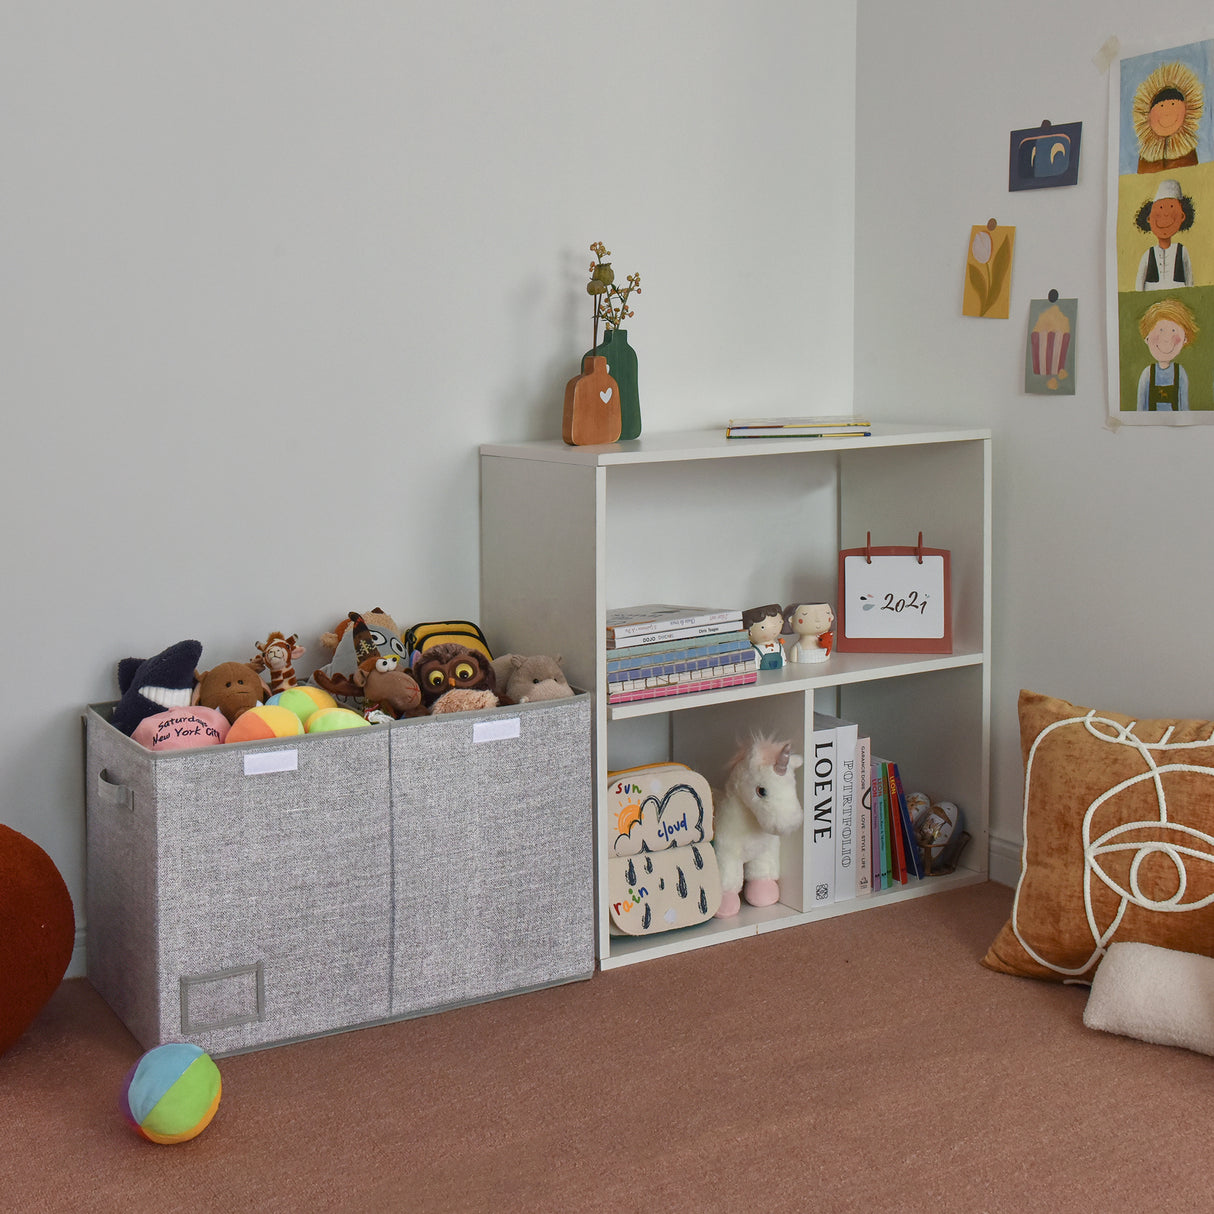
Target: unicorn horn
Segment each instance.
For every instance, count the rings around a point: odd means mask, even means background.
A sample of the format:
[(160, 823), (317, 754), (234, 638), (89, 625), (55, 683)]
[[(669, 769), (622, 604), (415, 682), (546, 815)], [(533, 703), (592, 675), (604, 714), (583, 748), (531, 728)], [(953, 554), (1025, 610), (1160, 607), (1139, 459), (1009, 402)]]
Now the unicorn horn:
[(787, 773), (791, 754), (791, 742), (785, 744), (774, 766), (774, 770), (776, 774), (782, 776)]

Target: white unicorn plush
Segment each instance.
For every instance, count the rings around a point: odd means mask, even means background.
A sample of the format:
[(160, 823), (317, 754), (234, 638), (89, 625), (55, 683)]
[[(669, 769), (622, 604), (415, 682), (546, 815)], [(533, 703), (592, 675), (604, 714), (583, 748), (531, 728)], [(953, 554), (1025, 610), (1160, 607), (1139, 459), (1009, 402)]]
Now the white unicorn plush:
[(738, 914), (741, 905), (740, 892), (754, 906), (771, 906), (779, 900), (780, 837), (796, 830), (803, 823), (803, 811), (796, 791), (795, 772), (803, 763), (802, 757), (792, 753), (790, 742), (779, 742), (767, 737), (755, 737), (738, 752), (727, 772), (724, 791), (713, 791), (715, 828), (713, 843), (719, 866), (723, 896), (716, 917), (725, 918)]

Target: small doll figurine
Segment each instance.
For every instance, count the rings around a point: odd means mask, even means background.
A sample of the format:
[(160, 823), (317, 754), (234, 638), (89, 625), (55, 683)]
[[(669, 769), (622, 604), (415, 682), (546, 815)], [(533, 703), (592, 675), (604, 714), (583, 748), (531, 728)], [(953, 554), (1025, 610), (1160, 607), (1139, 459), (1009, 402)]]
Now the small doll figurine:
[(830, 605), (826, 603), (791, 605), (787, 610), (788, 627), (798, 636), (789, 653), (789, 661), (796, 664), (824, 662), (830, 656), (833, 646), (834, 613)]
[(780, 636), (784, 628), (784, 616), (779, 604), (770, 604), (743, 611), (742, 622), (755, 651), (758, 670), (780, 669), (785, 663), (785, 655)]

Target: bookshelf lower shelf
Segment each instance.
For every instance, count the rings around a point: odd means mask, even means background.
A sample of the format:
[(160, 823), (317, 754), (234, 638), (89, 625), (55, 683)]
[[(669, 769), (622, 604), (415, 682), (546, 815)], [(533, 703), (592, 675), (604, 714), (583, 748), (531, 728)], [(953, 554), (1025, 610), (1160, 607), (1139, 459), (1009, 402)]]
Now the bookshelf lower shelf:
[(955, 872), (918, 880), (911, 878), (907, 884), (865, 897), (845, 900), (811, 912), (800, 912), (782, 904), (761, 908), (743, 905), (738, 915), (729, 919), (714, 919), (696, 926), (650, 936), (611, 936), (610, 956), (600, 957), (600, 969), (605, 970), (749, 937), (857, 912), (865, 912), (898, 902), (937, 894), (946, 890), (986, 882), (987, 873), (959, 866)]

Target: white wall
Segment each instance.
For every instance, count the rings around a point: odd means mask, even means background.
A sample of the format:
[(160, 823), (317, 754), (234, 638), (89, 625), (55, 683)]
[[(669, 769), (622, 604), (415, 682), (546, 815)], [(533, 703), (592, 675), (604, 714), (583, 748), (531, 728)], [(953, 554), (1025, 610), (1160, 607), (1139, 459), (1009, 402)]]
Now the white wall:
[[(858, 7), (856, 273), (856, 405), (877, 415), (990, 425), (995, 433), (993, 869), (1013, 855), (1021, 837), (1021, 766), (1015, 699), (1021, 686), (1133, 715), (1214, 715), (1214, 681), (1207, 651), (1214, 583), (1209, 529), (1214, 510), (1214, 427), (1112, 431), (1105, 428), (1104, 259), (1108, 118), (1107, 75), (1092, 61), (1110, 35), (1137, 52), (1211, 36), (1209, 6), (1190, 0), (1149, 8), (1124, 0), (1023, 0), (1012, 7), (934, 0), (909, 6), (887, 0), (860, 0)], [(1029, 301), (1053, 289), (1078, 301), (1077, 395), (1051, 399), (1023, 394), (1023, 363)], [(992, 217), (1017, 227), (1010, 318), (1002, 322), (961, 317), (962, 277), (970, 227)], [(1084, 123), (1078, 186), (1008, 193), (1008, 133), (1046, 120)]]
[(620, 272), (644, 275), (629, 332), (639, 353), (646, 428), (704, 425), (803, 398), (807, 381), (846, 407), (852, 388), (855, 1), (733, 0), (452, 2), (287, 0), (194, 2), (50, 0), (0, 10), (0, 146), (5, 150), (0, 265), (4, 584), (0, 619), (7, 644), (7, 693), (0, 705), (0, 819), (44, 846), (65, 876), (85, 927), (80, 717), (84, 704), (116, 695), (116, 663), (191, 636), (204, 642), (203, 665), (249, 656), (269, 630), (298, 631), (317, 660), (315, 637), (350, 610), (384, 606), (401, 622), (477, 614), (477, 443), (559, 435), (563, 386), (591, 339), (584, 280), (591, 240), (605, 240)]

